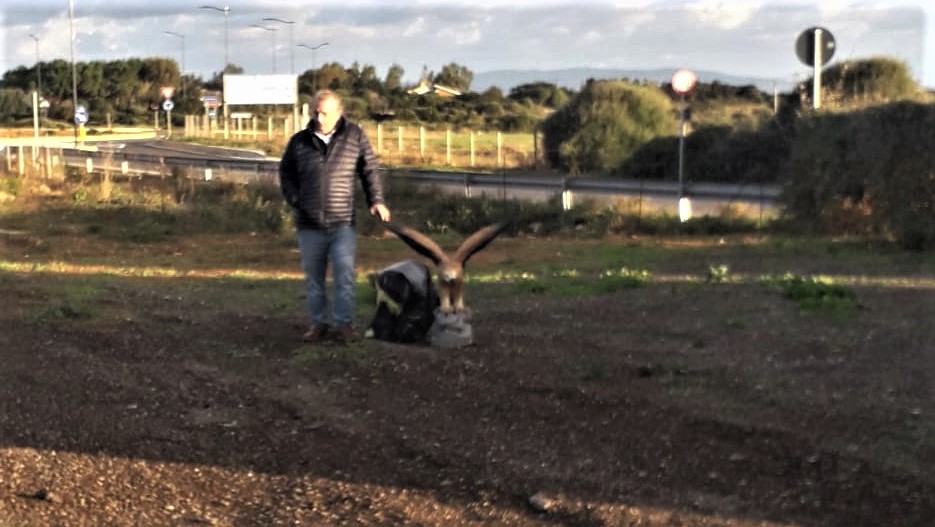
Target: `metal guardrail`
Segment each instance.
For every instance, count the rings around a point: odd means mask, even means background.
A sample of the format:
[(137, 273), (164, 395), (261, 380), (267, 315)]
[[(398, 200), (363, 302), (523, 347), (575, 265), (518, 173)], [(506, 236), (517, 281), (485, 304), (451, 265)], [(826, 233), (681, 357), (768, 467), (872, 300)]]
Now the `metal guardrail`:
[[(104, 166), (110, 170), (127, 174), (170, 176), (184, 169), (186, 177), (208, 180), (212, 179), (241, 182), (277, 181), (279, 159), (243, 159), (229, 158), (211, 159), (181, 155), (159, 156), (127, 153), (113, 150), (62, 149), (64, 165), (102, 170)], [(557, 193), (571, 192), (615, 196), (678, 197), (678, 183), (673, 181), (628, 180), (590, 177), (561, 177), (549, 175), (515, 175), (466, 172), (449, 172), (391, 169), (383, 168), (392, 177), (401, 177), (414, 182), (434, 184), (463, 185), (467, 196), (473, 187), (503, 190), (530, 190)], [(685, 194), (690, 197), (729, 201), (744, 201), (771, 204), (777, 201), (781, 192), (780, 185), (754, 183), (738, 184), (728, 183), (688, 182), (685, 186)]]
[(63, 150), (63, 162), (66, 166), (88, 169), (92, 171), (110, 170), (116, 173), (156, 176), (168, 176), (176, 174), (181, 169), (188, 178), (210, 180), (215, 179), (247, 183), (266, 181), (275, 181), (278, 177), (278, 160), (250, 159), (210, 159), (186, 156), (159, 156), (144, 154), (137, 154), (106, 150), (94, 151), (77, 149)]
[[(404, 174), (407, 179), (429, 183), (462, 184), (466, 187), (503, 188), (551, 191), (557, 193), (567, 191), (594, 194), (632, 196), (636, 195), (666, 197), (678, 197), (678, 183), (665, 181), (613, 179), (608, 178), (540, 176), (473, 173), (456, 173), (425, 171), (408, 171)], [(743, 184), (690, 182), (685, 185), (685, 194), (692, 197), (717, 199), (774, 202), (780, 197), (781, 189), (780, 185), (752, 183)]]

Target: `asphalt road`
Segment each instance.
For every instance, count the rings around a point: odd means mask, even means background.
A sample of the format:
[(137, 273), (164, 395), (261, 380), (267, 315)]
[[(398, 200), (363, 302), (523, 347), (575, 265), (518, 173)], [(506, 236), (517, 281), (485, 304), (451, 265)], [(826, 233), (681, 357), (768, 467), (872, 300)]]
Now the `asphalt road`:
[[(585, 199), (616, 206), (619, 199), (637, 200), (651, 210), (678, 214), (679, 185), (672, 181), (625, 180), (616, 178), (572, 177), (562, 178), (553, 174), (503, 174), (406, 170), (388, 170), (388, 177), (402, 177), (421, 184), (435, 186), (449, 193), (533, 201), (544, 201), (564, 191), (569, 204)], [(276, 176), (278, 159), (267, 157), (263, 152), (154, 139), (113, 139), (107, 141), (99, 140), (82, 147), (96, 157), (111, 151), (115, 156), (131, 160), (137, 171), (148, 173), (158, 169), (159, 159), (165, 159), (167, 163), (186, 166), (225, 168), (228, 176), (246, 180), (265, 179)], [(717, 215), (728, 206), (740, 209), (742, 214), (764, 217), (773, 216), (777, 211), (776, 203), (780, 193), (780, 186), (767, 184), (697, 183), (687, 182), (684, 188), (685, 195), (690, 198), (692, 215)], [(85, 162), (68, 155), (77, 163)]]
[(264, 152), (240, 149), (236, 149), (162, 140), (134, 140), (130, 141), (117, 141), (99, 142), (95, 145), (99, 151), (108, 151), (119, 152), (131, 155), (151, 156), (160, 157), (164, 156), (182, 158), (213, 160), (249, 160), (254, 161), (267, 159)]

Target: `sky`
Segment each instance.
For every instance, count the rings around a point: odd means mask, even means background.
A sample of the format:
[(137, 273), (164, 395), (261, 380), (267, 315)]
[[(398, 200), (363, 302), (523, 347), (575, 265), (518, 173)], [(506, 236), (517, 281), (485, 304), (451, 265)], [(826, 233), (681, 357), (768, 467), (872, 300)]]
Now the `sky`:
[[(579, 1), (533, 0), (407, 0), (292, 0), (74, 0), (74, 19), (69, 18), (69, 0), (0, 0), (0, 72), (53, 59), (70, 60), (70, 27), (75, 33), (76, 62), (158, 56), (176, 59), (188, 72), (206, 79), (223, 67), (225, 54), (247, 74), (299, 73), (327, 62), (375, 66), (381, 78), (393, 63), (404, 67), (406, 82), (417, 82), (424, 68), (435, 72), (454, 62), (476, 73), (507, 69), (544, 70), (585, 67), (634, 69), (683, 68), (770, 79), (787, 85), (811, 76), (812, 70), (795, 56), (795, 40), (802, 31), (818, 25), (832, 33), (837, 47), (832, 62), (883, 56), (905, 61), (917, 82), (935, 90), (935, 2), (928, 0), (856, 1), (850, 0), (681, 0)], [(229, 42), (225, 50), (225, 20)]]

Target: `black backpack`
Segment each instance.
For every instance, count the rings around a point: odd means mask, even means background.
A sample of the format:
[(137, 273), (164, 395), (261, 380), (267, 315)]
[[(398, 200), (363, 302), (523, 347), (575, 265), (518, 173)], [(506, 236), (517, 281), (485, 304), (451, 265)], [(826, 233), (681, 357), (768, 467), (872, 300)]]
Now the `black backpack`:
[(376, 311), (371, 322), (368, 333), (372, 332), (373, 337), (381, 340), (402, 343), (424, 342), (427, 334), (434, 321), (434, 311), (439, 303), (438, 295), (433, 282), (430, 270), (425, 264), (411, 260), (407, 260), (391, 265), (378, 272), (371, 281), (377, 293)]

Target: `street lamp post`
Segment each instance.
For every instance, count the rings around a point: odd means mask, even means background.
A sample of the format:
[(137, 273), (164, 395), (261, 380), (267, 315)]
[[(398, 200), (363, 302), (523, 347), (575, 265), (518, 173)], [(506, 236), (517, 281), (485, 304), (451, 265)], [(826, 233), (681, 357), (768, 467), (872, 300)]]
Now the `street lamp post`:
[(229, 20), (230, 6), (217, 7), (210, 5), (201, 5), (200, 9), (209, 9), (218, 11), (224, 13), (225, 26), (224, 27), (224, 41), (225, 53), (224, 64), (221, 71), (222, 75), (230, 63), (229, 50)]
[(73, 109), (75, 113), (74, 124), (74, 132), (75, 144), (77, 147), (78, 139), (78, 130), (77, 113), (78, 107), (77, 84), (77, 80), (75, 60), (75, 45), (74, 22), (74, 0), (69, 0), (68, 4), (69, 8), (69, 21), (70, 43), (70, 55), (72, 75)]
[(181, 41), (181, 60), (180, 65), (181, 69), (180, 73), (184, 75), (185, 69), (185, 35), (172, 31), (168, 30), (164, 30), (163, 33), (179, 38)]
[(263, 21), (273, 21), (278, 22), (289, 25), (289, 38), (290, 60), (290, 73), (294, 74), (295, 71), (294, 58), (293, 33), (294, 21), (286, 20), (280, 18), (272, 17), (263, 18)]
[(276, 72), (276, 38), (275, 36), (277, 28), (273, 27), (269, 27), (256, 24), (251, 24), (250, 27), (262, 29), (270, 32), (272, 37), (272, 46), (271, 50), (272, 66), (272, 73), (275, 74)]
[(185, 95), (185, 83), (183, 78), (185, 70), (185, 36), (182, 34), (173, 31), (167, 30), (162, 31), (168, 35), (170, 35), (179, 38), (181, 42), (181, 57), (180, 68), (181, 68), (179, 81), (181, 86), (181, 89), (183, 100)]
[(41, 99), (42, 92), (42, 83), (41, 66), (39, 48), (39, 37), (33, 34), (30, 34), (29, 37), (33, 39), (35, 42), (36, 66), (37, 70), (37, 91)]
[(312, 78), (313, 92), (317, 92), (317, 76), (315, 58), (315, 51), (330, 44), (327, 42), (323, 42), (315, 46), (309, 46), (305, 44), (298, 44), (297, 47), (301, 47), (312, 51)]

